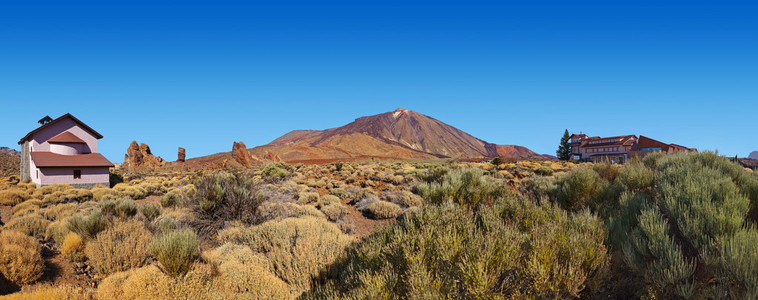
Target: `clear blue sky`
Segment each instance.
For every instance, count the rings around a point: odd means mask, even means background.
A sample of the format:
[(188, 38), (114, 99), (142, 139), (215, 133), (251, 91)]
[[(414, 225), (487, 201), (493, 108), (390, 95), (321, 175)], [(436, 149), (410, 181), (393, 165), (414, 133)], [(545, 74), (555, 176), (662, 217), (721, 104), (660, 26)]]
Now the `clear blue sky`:
[(395, 1), (236, 1), (91, 1), (1, 1), (0, 6), (0, 145), (18, 149), (17, 141), (44, 115), (55, 117), (70, 112), (103, 134), (99, 151), (119, 163), (132, 139), (149, 144), (154, 153), (175, 161), (177, 146), (186, 147), (189, 158), (230, 150), (234, 141), (244, 141), (249, 147), (264, 144), (293, 129), (325, 129), (343, 125), (360, 116), (376, 114), (402, 107), (431, 116), (491, 143), (524, 145), (540, 153), (554, 154), (564, 129), (595, 135), (640, 134), (671, 143), (745, 156), (758, 148), (758, 9), (756, 1), (557, 1)]

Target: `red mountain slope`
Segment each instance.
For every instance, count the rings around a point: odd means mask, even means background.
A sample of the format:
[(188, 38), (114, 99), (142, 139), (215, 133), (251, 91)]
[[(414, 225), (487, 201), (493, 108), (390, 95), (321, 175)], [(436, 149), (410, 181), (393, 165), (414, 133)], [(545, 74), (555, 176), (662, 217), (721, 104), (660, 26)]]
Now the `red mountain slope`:
[(298, 130), (290, 132), (266, 145), (251, 149), (254, 155), (259, 155), (266, 151), (274, 152), (286, 162), (324, 162), (340, 160), (346, 161), (368, 159), (422, 159), (492, 157), (517, 158), (542, 157), (540, 155), (522, 146), (490, 144), (431, 117), (401, 108), (391, 112), (359, 118), (345, 126), (321, 131), (311, 130)]

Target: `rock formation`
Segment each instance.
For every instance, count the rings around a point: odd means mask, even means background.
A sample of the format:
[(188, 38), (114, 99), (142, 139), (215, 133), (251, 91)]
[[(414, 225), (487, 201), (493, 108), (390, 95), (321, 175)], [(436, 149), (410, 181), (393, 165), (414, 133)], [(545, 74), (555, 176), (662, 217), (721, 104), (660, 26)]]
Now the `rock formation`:
[(264, 160), (269, 160), (275, 162), (280, 162), (281, 160), (279, 156), (269, 151), (265, 151), (263, 157)]
[(186, 152), (185, 148), (179, 147), (178, 150), (178, 157), (177, 161), (181, 162), (185, 162), (185, 158)]
[(165, 165), (165, 161), (160, 157), (157, 157), (152, 154), (149, 146), (143, 143), (139, 145), (136, 141), (132, 141), (127, 150), (122, 167), (129, 170), (150, 169), (161, 167)]
[(248, 168), (252, 166), (252, 160), (253, 160), (252, 156), (248, 151), (246, 146), (242, 141), (238, 142), (233, 142), (232, 157), (244, 167)]
[(754, 151), (749, 154), (748, 158), (757, 159), (758, 159), (758, 151)]

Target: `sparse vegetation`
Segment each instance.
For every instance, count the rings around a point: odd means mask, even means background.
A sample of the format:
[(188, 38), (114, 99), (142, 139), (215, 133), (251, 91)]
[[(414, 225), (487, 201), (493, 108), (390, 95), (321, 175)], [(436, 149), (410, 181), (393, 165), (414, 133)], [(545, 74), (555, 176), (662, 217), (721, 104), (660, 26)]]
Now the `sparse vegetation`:
[(75, 298), (90, 297), (85, 290), (63, 286), (32, 285), (50, 257), (35, 256), (44, 247), (66, 259), (56, 262), (90, 266), (94, 275), (85, 285), (96, 283), (98, 299), (196, 299), (212, 295), (219, 298), (331, 299), (336, 298), (447, 298), (472, 299), (533, 298), (749, 298), (758, 292), (758, 258), (752, 250), (758, 248), (758, 175), (712, 153), (655, 154), (620, 165), (525, 160), (516, 162), (376, 162), (289, 166), (281, 162), (244, 170), (124, 174), (117, 188), (97, 187), (89, 191), (62, 185), (41, 187), (12, 178), (0, 179), (0, 197), (13, 206), (4, 208), (2, 236), (13, 234), (24, 247), (3, 247), (1, 266), (25, 288), (12, 296), (65, 294)]
[(307, 290), (312, 283), (311, 279), (316, 276), (341, 253), (343, 248), (352, 240), (343, 234), (335, 225), (319, 218), (306, 217), (304, 218), (290, 218), (279, 221), (270, 221), (257, 226), (235, 229), (228, 229), (219, 233), (219, 240), (224, 243), (232, 243), (249, 246), (255, 253), (261, 254), (265, 259), (266, 267), (289, 285), (293, 294), (298, 294)]
[(396, 224), (374, 233), (349, 249), (324, 278), (325, 282), (305, 298), (375, 298), (379, 297), (400, 298), (467, 298), (518, 297), (563, 297), (578, 296), (588, 280), (592, 278), (606, 262), (605, 249), (602, 242), (605, 237), (600, 220), (589, 214), (570, 215), (553, 207), (540, 207), (526, 202), (510, 201), (495, 207), (481, 208), (479, 212), (469, 211), (455, 204), (448, 204), (428, 209), (403, 219)]

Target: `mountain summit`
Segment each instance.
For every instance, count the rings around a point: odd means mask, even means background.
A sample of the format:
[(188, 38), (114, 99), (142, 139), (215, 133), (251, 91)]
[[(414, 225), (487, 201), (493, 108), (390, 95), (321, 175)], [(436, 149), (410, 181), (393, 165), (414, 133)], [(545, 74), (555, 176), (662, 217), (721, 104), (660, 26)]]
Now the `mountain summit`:
[(340, 160), (345, 161), (367, 159), (415, 159), (492, 157), (517, 158), (540, 157), (540, 155), (524, 147), (513, 145), (495, 145), (484, 141), (433, 118), (414, 111), (398, 108), (397, 110), (376, 115), (361, 117), (344, 126), (325, 130), (298, 130), (292, 131), (276, 139), (269, 144), (251, 149), (253, 153), (268, 151), (276, 154), (286, 162), (312, 162), (316, 163)]

